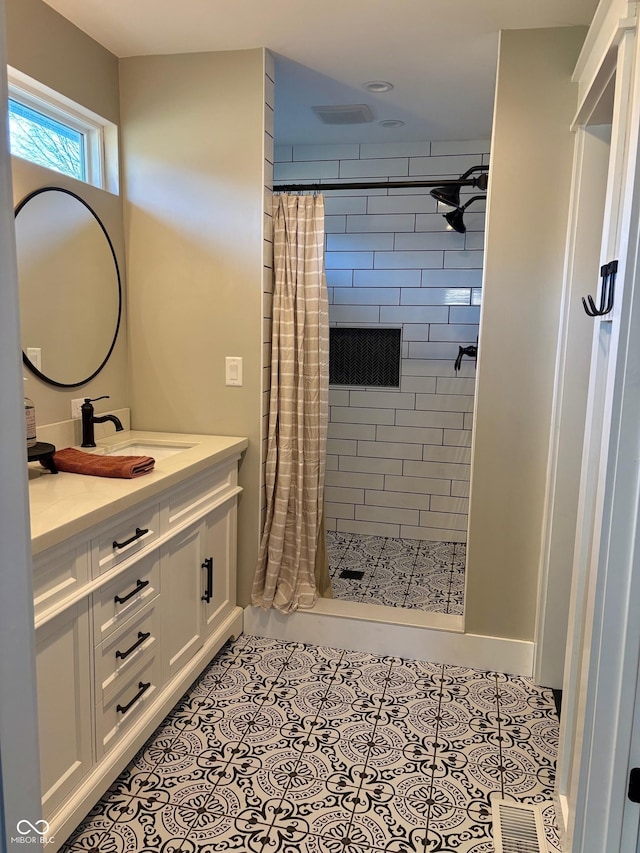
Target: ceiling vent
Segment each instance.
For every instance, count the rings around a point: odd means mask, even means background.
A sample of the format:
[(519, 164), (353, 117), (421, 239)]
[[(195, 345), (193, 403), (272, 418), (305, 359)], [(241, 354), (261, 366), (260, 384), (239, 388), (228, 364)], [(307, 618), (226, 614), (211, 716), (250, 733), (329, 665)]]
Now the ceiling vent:
[(544, 853), (547, 849), (545, 839), (542, 809), (541, 805), (530, 805), (518, 803), (497, 798), (492, 798), (493, 827), (494, 831), (494, 846), (496, 853)]
[(369, 106), (365, 104), (354, 104), (350, 105), (339, 105), (317, 106), (312, 107), (313, 112), (318, 116), (323, 123), (330, 125), (346, 125), (368, 123), (373, 121), (374, 116)]

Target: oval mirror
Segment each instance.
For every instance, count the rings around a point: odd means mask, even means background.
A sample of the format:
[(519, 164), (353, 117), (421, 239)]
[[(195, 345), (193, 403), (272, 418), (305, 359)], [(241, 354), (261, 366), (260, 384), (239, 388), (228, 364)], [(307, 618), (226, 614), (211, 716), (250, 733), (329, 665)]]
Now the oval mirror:
[[(112, 352), (119, 330), (122, 298), (120, 274), (114, 249), (105, 227), (93, 209), (75, 193), (59, 187), (45, 187), (32, 192), (22, 200), (15, 210), (17, 257), (20, 296), (23, 360), (26, 366), (42, 380), (60, 387), (74, 387), (87, 383), (102, 369)], [(40, 364), (34, 364), (28, 356), (30, 347), (39, 352)]]

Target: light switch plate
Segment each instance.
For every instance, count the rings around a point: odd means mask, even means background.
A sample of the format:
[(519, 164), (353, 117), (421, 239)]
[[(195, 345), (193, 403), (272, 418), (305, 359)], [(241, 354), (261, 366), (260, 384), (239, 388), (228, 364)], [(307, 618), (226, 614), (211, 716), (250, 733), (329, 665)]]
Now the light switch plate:
[(225, 380), (227, 386), (243, 386), (243, 361), (242, 357), (225, 357)]
[(84, 402), (84, 398), (76, 398), (71, 400), (71, 415), (72, 419), (81, 418), (81, 407)]

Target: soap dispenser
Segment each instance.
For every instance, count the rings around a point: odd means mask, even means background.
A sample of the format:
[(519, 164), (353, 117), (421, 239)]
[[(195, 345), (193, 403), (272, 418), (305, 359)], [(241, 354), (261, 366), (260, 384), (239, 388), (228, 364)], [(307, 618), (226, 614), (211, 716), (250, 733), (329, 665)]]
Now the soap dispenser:
[(27, 448), (32, 448), (37, 444), (36, 429), (36, 420), (35, 407), (33, 402), (26, 394), (24, 397), (25, 416), (26, 422), (26, 444)]

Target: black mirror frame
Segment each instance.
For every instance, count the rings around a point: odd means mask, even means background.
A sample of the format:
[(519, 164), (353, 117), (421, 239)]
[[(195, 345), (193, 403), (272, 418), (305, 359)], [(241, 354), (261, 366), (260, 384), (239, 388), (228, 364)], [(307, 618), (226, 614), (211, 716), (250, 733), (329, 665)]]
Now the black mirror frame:
[(94, 372), (84, 379), (73, 383), (65, 383), (57, 381), (47, 376), (35, 367), (29, 359), (24, 351), (22, 351), (22, 362), (37, 377), (48, 384), (61, 388), (74, 388), (87, 384), (104, 368), (112, 353), (116, 343), (120, 327), (122, 312), (122, 287), (119, 266), (114, 247), (107, 231), (101, 219), (89, 204), (80, 196), (76, 193), (63, 187), (47, 186), (36, 189), (25, 196), (15, 208), (14, 222), (20, 212), (31, 199), (43, 193), (52, 191), (64, 193), (76, 199), (92, 214), (106, 238), (113, 260), (116, 273), (118, 290), (118, 312), (114, 334), (106, 356)]

